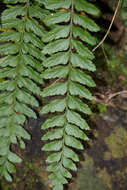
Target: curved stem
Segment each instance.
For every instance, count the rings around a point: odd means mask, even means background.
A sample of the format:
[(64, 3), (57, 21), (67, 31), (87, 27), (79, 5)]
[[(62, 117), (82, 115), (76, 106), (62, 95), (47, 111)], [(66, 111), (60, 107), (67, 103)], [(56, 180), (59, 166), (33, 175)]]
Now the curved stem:
[(120, 3), (121, 0), (118, 0), (118, 3), (114, 14), (112, 20), (108, 29), (105, 35), (98, 45), (92, 50), (93, 52), (101, 46), (104, 42), (110, 32), (112, 26), (115, 19), (116, 15), (117, 14)]

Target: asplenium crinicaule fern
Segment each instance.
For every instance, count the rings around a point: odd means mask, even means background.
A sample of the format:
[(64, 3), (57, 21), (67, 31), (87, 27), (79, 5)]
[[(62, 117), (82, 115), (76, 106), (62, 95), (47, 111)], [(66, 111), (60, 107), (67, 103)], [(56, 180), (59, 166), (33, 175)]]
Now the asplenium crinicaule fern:
[[(36, 118), (36, 115), (32, 108), (39, 106), (36, 96), (51, 97), (51, 102), (42, 108), (41, 114), (51, 113), (53, 115), (42, 126), (42, 130), (49, 130), (42, 138), (42, 140), (52, 140), (43, 146), (43, 151), (51, 151), (52, 153), (48, 156), (47, 161), (49, 164), (47, 170), (52, 173), (48, 176), (52, 180), (53, 190), (62, 190), (64, 184), (68, 183), (67, 179), (72, 177), (70, 170), (77, 170), (75, 163), (79, 161), (78, 156), (74, 150), (77, 149), (83, 149), (82, 140), (86, 141), (89, 140), (85, 132), (90, 129), (84, 118), (85, 114), (87, 115), (91, 114), (91, 110), (85, 102), (87, 100), (92, 100), (92, 96), (88, 88), (96, 86), (90, 75), (90, 71), (95, 71), (95, 66), (91, 61), (95, 58), (90, 48), (96, 44), (96, 39), (91, 35), (100, 29), (90, 17), (90, 15), (95, 16), (99, 15), (99, 10), (93, 4), (83, 0), (2, 0), (7, 5), (7, 9), (2, 13), (0, 30), (3, 31), (0, 35), (0, 82), (0, 169), (0, 178), (5, 177), (8, 181), (12, 181), (11, 174), (15, 172), (15, 168), (14, 163), (21, 163), (21, 158), (12, 151), (11, 144), (19, 144), (21, 148), (25, 148), (23, 138), (30, 139), (30, 136), (23, 126), (28, 117)], [(41, 92), (39, 87), (42, 83), (44, 78), (50, 80), (52, 84), (47, 87)], [(40, 24), (45, 21), (45, 25)]]
[[(21, 162), (21, 158), (17, 155), (11, 150), (11, 144), (18, 144), (19, 142), (21, 148), (25, 148), (25, 144), (22, 138), (26, 139), (30, 139), (30, 136), (26, 130), (22, 126), (28, 117), (36, 118), (36, 114), (32, 109), (33, 106), (38, 107), (38, 102), (34, 96), (35, 95), (40, 95), (40, 89), (37, 84), (42, 84), (42, 80), (40, 76), (40, 72), (42, 69), (42, 61), (44, 57), (41, 51), (44, 45), (40, 39), (45, 35), (45, 30), (40, 23), (41, 19), (42, 21), (46, 15), (46, 11), (40, 8), (38, 4), (34, 5), (34, 4), (31, 5), (31, 0), (5, 0), (2, 2), (10, 6), (2, 13), (1, 20), (1, 30), (5, 32), (0, 34), (0, 56), (3, 56), (0, 60), (0, 78), (2, 81), (0, 84), (0, 179), (4, 176), (8, 181), (12, 181), (11, 173), (15, 172), (15, 167), (13, 163), (17, 163)], [(17, 5), (14, 3), (18, 3)]]
[(46, 26), (54, 25), (52, 29), (44, 36), (43, 40), (47, 45), (43, 48), (43, 52), (47, 57), (43, 63), (45, 70), (42, 74), (42, 79), (52, 79), (52, 84), (45, 88), (42, 93), (42, 97), (51, 97), (52, 101), (43, 107), (40, 113), (42, 114), (53, 113), (55, 114), (42, 125), (42, 130), (49, 130), (42, 138), (42, 140), (52, 140), (43, 146), (42, 150), (52, 152), (48, 157), (46, 161), (49, 163), (47, 170), (52, 173), (48, 176), (52, 180), (53, 190), (63, 190), (63, 185), (68, 183), (67, 179), (72, 177), (70, 170), (76, 171), (77, 170), (75, 162), (79, 161), (78, 155), (75, 153), (74, 149), (83, 149), (82, 140), (87, 141), (89, 140), (85, 132), (89, 130), (89, 126), (82, 115), (87, 114), (87, 115), (91, 114), (91, 111), (87, 104), (84, 103), (84, 100), (92, 100), (92, 96), (88, 88), (96, 86), (89, 73), (96, 70), (95, 65), (91, 62), (95, 55), (87, 48), (96, 44), (96, 39), (89, 32), (98, 32), (99, 28), (93, 20), (88, 15), (96, 16), (99, 14), (99, 10), (92, 4), (86, 1), (82, 0), (49, 0), (45, 1), (45, 7), (51, 11), (49, 16), (45, 20)]

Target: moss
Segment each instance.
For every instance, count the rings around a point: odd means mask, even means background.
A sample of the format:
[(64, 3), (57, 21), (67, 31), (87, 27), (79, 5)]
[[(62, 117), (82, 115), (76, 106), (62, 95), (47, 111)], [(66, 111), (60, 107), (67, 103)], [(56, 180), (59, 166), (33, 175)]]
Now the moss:
[(104, 152), (104, 160), (110, 160), (112, 157), (112, 153), (107, 151), (108, 152)]
[(102, 169), (99, 169), (98, 172), (97, 176), (102, 179), (107, 186), (110, 190), (112, 189), (111, 178), (109, 174), (108, 173), (106, 168)]
[(36, 172), (37, 168), (34, 163), (30, 161), (29, 163), (27, 160), (26, 165), (26, 167), (27, 165), (30, 170), (35, 170)]
[(11, 184), (7, 184), (4, 182), (1, 183), (1, 187), (2, 189), (0, 190), (12, 190), (12, 185)]
[(98, 138), (99, 137), (99, 133), (98, 130), (95, 129), (93, 133), (94, 135), (94, 137)]
[(105, 139), (105, 143), (106, 143), (108, 147), (111, 152), (112, 157), (115, 158), (121, 158), (127, 155), (127, 131), (122, 127), (115, 129), (113, 133), (108, 137)]
[(89, 154), (84, 153), (84, 155), (85, 161), (83, 161), (81, 162), (82, 166), (82, 167), (91, 165), (95, 165), (94, 164), (93, 158), (88, 155)]
[(123, 169), (125, 170), (119, 171), (121, 170), (116, 171), (115, 176), (117, 176), (119, 178), (120, 177), (124, 180), (126, 180), (127, 176), (127, 168)]
[(20, 182), (22, 180), (20, 178), (16, 177), (15, 182), (16, 180), (16, 183)]
[(107, 110), (107, 105), (101, 103), (100, 102), (97, 106), (100, 113), (105, 114)]
[(78, 172), (78, 180), (77, 187), (78, 185), (78, 190), (86, 190), (84, 189), (89, 190), (109, 190), (109, 189), (103, 180), (99, 178), (96, 174), (96, 170), (95, 170), (94, 166), (88, 165), (90, 166), (85, 166), (85, 167), (80, 169)]

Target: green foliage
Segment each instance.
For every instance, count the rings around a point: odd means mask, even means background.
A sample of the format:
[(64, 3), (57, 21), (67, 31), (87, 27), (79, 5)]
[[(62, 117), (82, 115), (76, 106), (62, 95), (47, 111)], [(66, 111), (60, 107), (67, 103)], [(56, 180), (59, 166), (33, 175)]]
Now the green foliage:
[[(0, 84), (0, 178), (5, 177), (7, 181), (12, 181), (11, 174), (15, 172), (15, 168), (14, 163), (19, 163), (23, 160), (19, 156), (12, 152), (11, 148), (11, 144), (19, 144), (21, 148), (25, 149), (25, 144), (22, 138), (30, 140), (30, 136), (26, 130), (22, 126), (25, 122), (27, 117), (36, 118), (36, 115), (32, 108), (39, 105), (35, 97), (36, 95), (40, 95), (40, 89), (38, 84), (42, 84), (42, 80), (40, 76), (40, 72), (42, 69), (42, 65), (40, 61), (44, 60), (44, 56), (41, 52), (44, 45), (40, 39), (45, 35), (45, 30), (40, 23), (41, 19), (43, 19), (46, 15), (47, 11), (43, 12), (43, 10), (37, 5), (31, 4), (29, 0), (4, 0), (4, 4), (5, 3), (13, 4), (2, 13), (1, 20), (1, 30), (5, 32), (0, 34), (0, 42), (4, 42), (0, 46), (0, 53), (2, 57), (0, 60), (0, 78), (2, 81)], [(18, 3), (17, 5), (14, 3)], [(35, 11), (38, 10), (38, 12)]]
[[(98, 32), (99, 28), (96, 24), (86, 13), (96, 16), (100, 14), (99, 10), (92, 4), (82, 0), (67, 0), (63, 2), (62, 0), (49, 0), (44, 2), (45, 8), (51, 10), (51, 13), (44, 20), (47, 26), (54, 24), (54, 26), (42, 39), (46, 44), (44, 47), (42, 52), (45, 54), (46, 58), (43, 63), (45, 70), (41, 76), (44, 80), (53, 79), (52, 84), (45, 88), (41, 94), (42, 97), (52, 96), (53, 100), (43, 107), (40, 112), (41, 114), (53, 113), (55, 114), (42, 125), (42, 130), (48, 129), (48, 131), (42, 138), (42, 140), (52, 140), (43, 146), (42, 150), (51, 152), (46, 160), (49, 164), (47, 170), (52, 173), (48, 176), (52, 180), (53, 190), (63, 190), (63, 185), (68, 183), (67, 179), (72, 177), (70, 170), (76, 171), (77, 169), (75, 162), (79, 161), (78, 155), (74, 151), (73, 149), (83, 150), (83, 146), (81, 140), (88, 141), (89, 139), (85, 131), (89, 130), (89, 126), (84, 118), (85, 114), (90, 115), (91, 111), (87, 104), (84, 103), (84, 99), (92, 100), (92, 96), (88, 88), (96, 86), (90, 75), (90, 71), (96, 71), (95, 65), (91, 62), (94, 57), (92, 51), (88, 47), (96, 44), (96, 40), (90, 32)], [(80, 14), (80, 11), (84, 11), (86, 14)]]
[[(53, 116), (46, 120), (42, 126), (42, 130), (47, 130), (47, 133), (43, 135), (42, 140), (47, 142), (42, 149), (44, 151), (49, 151), (50, 153), (46, 161), (50, 164), (46, 169), (50, 172), (49, 179), (51, 179), (54, 190), (63, 190), (63, 185), (68, 183), (67, 179), (71, 179), (72, 177), (70, 170), (77, 171), (76, 163), (80, 160), (79, 159), (75, 149), (83, 150), (83, 141), (88, 141), (87, 130), (91, 130), (85, 119), (86, 115), (91, 115), (90, 107), (84, 102), (93, 100), (89, 87), (95, 87), (95, 83), (92, 78), (90, 72), (94, 72), (96, 68), (92, 61), (94, 56), (91, 50), (92, 46), (96, 44), (96, 39), (93, 34), (99, 31), (98, 25), (90, 17), (96, 17), (100, 15), (99, 9), (87, 1), (81, 0), (44, 0), (46, 1), (36, 0), (32, 1), (28, 0), (2, 0), (8, 6), (3, 12), (1, 18), (1, 26), (0, 30), (3, 31), (0, 35), (0, 57), (0, 120), (0, 178), (4, 177), (11, 182), (12, 180), (11, 174), (15, 172), (15, 163), (19, 163), (23, 160), (12, 151), (11, 144), (19, 144), (22, 149), (26, 148), (23, 139), (29, 140), (30, 136), (23, 126), (28, 117), (36, 118), (36, 114), (32, 108), (40, 106), (35, 96), (47, 97), (51, 97), (51, 101), (41, 109), (40, 114), (47, 114), (51, 113)], [(42, 91), (39, 86), (44, 82), (42, 80), (47, 81), (51, 80), (51, 84)]]
[(124, 21), (125, 22), (125, 26), (127, 26), (127, 0), (122, 0), (121, 2), (120, 11), (120, 15), (121, 17)]

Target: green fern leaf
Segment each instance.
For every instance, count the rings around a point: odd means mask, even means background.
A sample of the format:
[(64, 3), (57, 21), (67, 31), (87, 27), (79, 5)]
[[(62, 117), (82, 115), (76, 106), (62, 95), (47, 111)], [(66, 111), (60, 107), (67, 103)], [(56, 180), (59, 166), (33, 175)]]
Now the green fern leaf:
[(61, 64), (65, 65), (66, 64), (67, 64), (69, 57), (69, 53), (67, 52), (60, 52), (62, 53), (58, 53), (54, 54), (50, 57), (44, 60), (43, 65), (46, 67), (50, 67), (55, 66)]
[(47, 69), (44, 73), (44, 74), (40, 75), (43, 77), (41, 78), (47, 79), (55, 78), (59, 77), (57, 78), (62, 78), (66, 77), (69, 71), (69, 67), (67, 66), (68, 67), (62, 66), (58, 66), (50, 69)]
[[(1, 26), (4, 32), (0, 34), (0, 42), (3, 42), (0, 46), (0, 53), (2, 57), (0, 60), (0, 77), (2, 80), (0, 87), (0, 152), (0, 180), (3, 176), (7, 180), (11, 182), (13, 177), (10, 175), (17, 171), (16, 170), (14, 164), (19, 163), (23, 160), (11, 150), (11, 144), (19, 144), (20, 147), (24, 149), (25, 145), (23, 139), (29, 140), (30, 136), (26, 130), (22, 126), (26, 121), (26, 117), (36, 118), (36, 115), (32, 108), (34, 106), (38, 107), (38, 102), (34, 95), (40, 95), (41, 91), (38, 85), (42, 83), (43, 81), (40, 75), (42, 68), (41, 62), (46, 58), (41, 52), (44, 45), (41, 41), (40, 38), (44, 36), (45, 32), (44, 28), (40, 25), (40, 20), (36, 20), (37, 15), (33, 14), (33, 19), (31, 12), (31, 7), (34, 8), (31, 4), (29, 0), (4, 0), (5, 4), (13, 4), (3, 12), (1, 18)], [(42, 14), (41, 10), (38, 6), (39, 14)], [(46, 15), (47, 10), (46, 12), (42, 15)]]
[(83, 0), (77, 1), (75, 0), (75, 8), (79, 11), (83, 11), (94, 16), (99, 16), (100, 15), (100, 11), (97, 7), (92, 4), (88, 2)]
[(52, 128), (58, 126), (63, 126), (65, 121), (63, 114), (62, 116), (57, 116), (50, 118), (52, 119), (45, 120), (47, 121), (43, 124), (42, 129), (47, 129)]
[(58, 95), (64, 95), (67, 91), (67, 83), (62, 83), (56, 82), (58, 83), (55, 83), (43, 90), (45, 91), (42, 92), (42, 96), (44, 97)]
[(66, 102), (65, 99), (58, 99), (53, 101), (47, 105), (43, 107), (42, 111), (40, 111), (41, 114), (45, 114), (51, 112), (52, 113), (57, 111), (58, 112), (63, 112), (66, 106)]
[(91, 35), (88, 31), (86, 31), (83, 29), (77, 26), (78, 27), (73, 26), (73, 33), (74, 37), (78, 37), (83, 41), (91, 45), (95, 45), (96, 43), (96, 38)]
[(71, 0), (60, 1), (58, 0), (51, 0), (45, 3), (46, 8), (53, 10), (61, 8), (61, 7), (64, 8), (68, 9), (69, 8), (71, 4)]
[(69, 39), (61, 39), (50, 43), (46, 46), (43, 48), (43, 53), (46, 54), (51, 54), (55, 53), (59, 51), (63, 51), (68, 49), (69, 47)]
[[(90, 32), (99, 32), (99, 27), (88, 15), (97, 16), (101, 13), (93, 4), (83, 0), (68, 0), (64, 1), (60, 0), (49, 0), (44, 2), (45, 7), (52, 12), (45, 19), (46, 26), (54, 25), (51, 29), (42, 39), (46, 44), (43, 51), (46, 57), (42, 65), (46, 68), (41, 77), (44, 79), (52, 79), (51, 84), (42, 91), (41, 95), (44, 97), (49, 96), (53, 100), (50, 102), (41, 109), (40, 113), (43, 114), (53, 113), (58, 115), (50, 117), (42, 126), (42, 130), (48, 129), (48, 132), (41, 139), (45, 141), (48, 140), (52, 141), (44, 145), (42, 149), (44, 151), (50, 151), (47, 161), (50, 165), (46, 168), (50, 173), (49, 178), (52, 182), (53, 190), (63, 190), (63, 185), (67, 183), (66, 177), (67, 179), (72, 177), (68, 169), (76, 172), (77, 168), (75, 162), (79, 161), (78, 155), (71, 149), (78, 149), (82, 150), (83, 146), (80, 140), (88, 141), (89, 139), (85, 131), (91, 130), (83, 116), (83, 114), (91, 115), (91, 111), (87, 104), (83, 103), (85, 97), (86, 100), (92, 100), (92, 96), (87, 87), (95, 87), (95, 83), (90, 75), (90, 71), (95, 72), (96, 68), (92, 61), (95, 58), (89, 47), (96, 44), (96, 40)], [(81, 15), (81, 11), (85, 11), (85, 14)]]
[(45, 35), (47, 36), (42, 39), (44, 42), (49, 42), (53, 40), (59, 39), (60, 38), (64, 38), (68, 36), (70, 29), (70, 27), (68, 26), (59, 26), (55, 28), (50, 32), (49, 31), (48, 35)]
[(51, 14), (47, 17), (46, 18), (44, 21), (45, 21), (47, 25), (50, 25), (59, 23), (64, 22), (68, 22), (70, 19), (70, 13), (65, 12), (67, 13), (60, 12), (56, 12), (58, 13), (53, 13)]
[(99, 28), (97, 24), (96, 26), (96, 23), (91, 19), (85, 16), (81, 15), (74, 14), (73, 19), (74, 23), (79, 25), (86, 29), (88, 29), (90, 31), (94, 32), (98, 32), (100, 28)]

